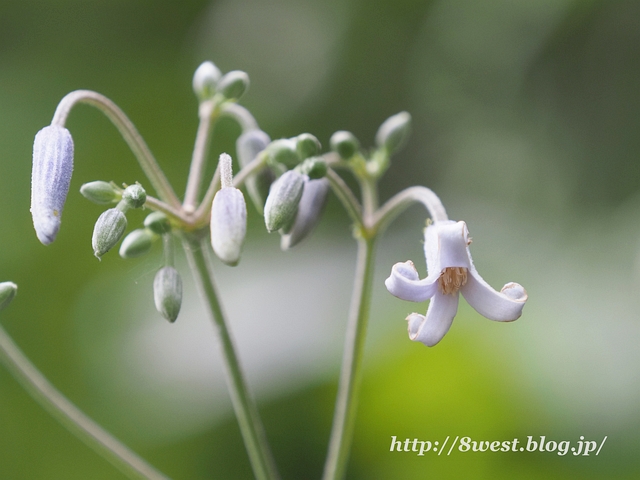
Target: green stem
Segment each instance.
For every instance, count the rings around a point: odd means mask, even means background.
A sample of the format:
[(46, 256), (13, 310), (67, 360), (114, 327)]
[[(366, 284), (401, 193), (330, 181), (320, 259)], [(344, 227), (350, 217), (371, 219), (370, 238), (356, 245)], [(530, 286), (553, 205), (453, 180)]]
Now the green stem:
[(217, 336), (222, 350), (228, 387), (234, 409), (256, 479), (261, 480), (274, 480), (279, 478), (255, 404), (249, 392), (248, 387), (244, 378), (230, 333), (227, 327), (224, 314), (220, 305), (210, 266), (209, 248), (206, 236), (199, 241), (194, 235), (184, 235), (183, 240), (183, 245), (200, 293), (210, 312)]
[(0, 325), (0, 360), (35, 400), (56, 419), (96, 452), (130, 478), (136, 479), (141, 478), (159, 480), (169, 478), (158, 471), (81, 411), (59, 391), (54, 387), (25, 355), (13, 341), (4, 329)]
[(89, 90), (77, 90), (66, 95), (59, 103), (52, 120), (52, 125), (64, 126), (71, 110), (77, 103), (86, 103), (99, 109), (108, 117), (120, 132), (136, 157), (144, 172), (161, 199), (175, 208), (180, 208), (181, 204), (169, 182), (146, 144), (133, 124), (120, 108), (105, 96)]
[(358, 252), (356, 273), (345, 343), (343, 360), (340, 380), (328, 453), (323, 476), (323, 480), (341, 480), (345, 476), (349, 453), (352, 441), (356, 417), (358, 392), (362, 374), (362, 362), (369, 312), (374, 265), (375, 251), (375, 238), (358, 237)]

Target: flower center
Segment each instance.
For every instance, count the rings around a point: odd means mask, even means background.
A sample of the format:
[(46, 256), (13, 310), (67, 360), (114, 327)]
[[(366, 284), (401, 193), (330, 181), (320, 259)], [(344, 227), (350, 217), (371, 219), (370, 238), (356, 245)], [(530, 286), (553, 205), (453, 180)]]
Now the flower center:
[(458, 292), (461, 287), (467, 283), (467, 269), (463, 267), (446, 267), (443, 271), (437, 281), (439, 291), (444, 294), (454, 294)]

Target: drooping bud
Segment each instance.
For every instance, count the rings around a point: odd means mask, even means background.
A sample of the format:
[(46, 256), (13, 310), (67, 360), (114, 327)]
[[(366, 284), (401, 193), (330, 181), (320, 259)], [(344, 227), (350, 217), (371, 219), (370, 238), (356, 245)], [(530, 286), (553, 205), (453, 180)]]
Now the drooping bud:
[(127, 207), (132, 208), (141, 208), (145, 204), (146, 200), (146, 192), (142, 186), (138, 184), (134, 184), (126, 187), (122, 194), (122, 201), (126, 203)]
[(320, 179), (316, 180), (311, 180), (305, 183), (303, 193), (299, 203), (295, 221), (289, 232), (281, 236), (281, 249), (286, 250), (293, 247), (309, 235), (320, 220), (324, 206), (326, 202), (329, 187), (329, 183), (327, 179)]
[(296, 148), (296, 142), (290, 139), (279, 139), (274, 141), (268, 146), (267, 150), (272, 160), (283, 165), (288, 168), (293, 168), (300, 162), (300, 158), (297, 153)]
[(217, 87), (218, 92), (228, 99), (238, 99), (249, 89), (249, 77), (246, 72), (237, 70), (235, 71), (231, 71), (222, 76), (218, 82)]
[(290, 170), (286, 172), (273, 183), (265, 205), (264, 214), (265, 222), (267, 230), (271, 232), (278, 230), (293, 222), (304, 188), (305, 176), (295, 170)]
[(170, 266), (165, 266), (158, 271), (154, 279), (154, 301), (157, 311), (170, 322), (174, 323), (178, 316), (180, 310), (182, 298), (182, 283), (181, 276), (175, 268)]
[(89, 200), (97, 204), (106, 204), (113, 203), (119, 200), (119, 193), (112, 183), (101, 181), (94, 181), (82, 185), (80, 189), (80, 193)]
[[(236, 142), (236, 149), (239, 163), (241, 167), (244, 167), (254, 160), (258, 155), (262, 151), (268, 146), (271, 140), (269, 136), (264, 132), (260, 130), (249, 130), (241, 135)], [(255, 174), (248, 177), (245, 181), (245, 186), (250, 197), (259, 213), (262, 214), (264, 204), (269, 192), (269, 188), (274, 179), (272, 172), (265, 167)]]
[(92, 239), (92, 246), (94, 251), (94, 255), (99, 259), (117, 243), (122, 236), (127, 225), (127, 220), (123, 212), (117, 208), (112, 208), (102, 213), (95, 224)]
[(2, 282), (0, 285), (0, 310), (2, 310), (8, 306), (11, 302), (15, 296), (17, 292), (17, 285), (12, 282)]
[(144, 226), (151, 231), (156, 234), (161, 235), (167, 233), (171, 231), (171, 226), (167, 217), (164, 213), (159, 211), (155, 211), (150, 214), (145, 218), (144, 222)]
[(377, 132), (376, 137), (376, 143), (380, 148), (384, 147), (390, 154), (398, 150), (404, 143), (408, 137), (410, 129), (411, 119), (411, 115), (407, 112), (404, 111), (390, 117), (382, 123)]
[(73, 141), (70, 133), (66, 128), (56, 125), (50, 125), (39, 131), (36, 135), (33, 148), (31, 210), (34, 226), (38, 239), (45, 245), (52, 243), (55, 239), (60, 227), (62, 211), (68, 192), (73, 170), (73, 156), (74, 150)]
[(209, 61), (205, 61), (195, 71), (192, 84), (193, 85), (193, 89), (196, 95), (201, 102), (210, 99), (215, 95), (217, 84), (221, 77), (221, 72), (213, 62)]
[(151, 248), (154, 239), (154, 235), (150, 230), (146, 229), (137, 229), (129, 233), (124, 239), (119, 250), (119, 255), (123, 258), (133, 258), (141, 256), (149, 252)]
[(345, 131), (337, 131), (331, 136), (330, 143), (330, 148), (337, 153), (342, 159), (347, 160), (353, 157), (359, 151), (359, 142), (355, 136), (351, 132)]
[(225, 263), (234, 267), (239, 262), (240, 256), (246, 233), (247, 214), (245, 201), (242, 192), (233, 186), (231, 156), (222, 153), (219, 162), (222, 188), (216, 194), (212, 203), (210, 227), (212, 247), (217, 256)]
[(313, 157), (305, 160), (297, 169), (302, 173), (306, 175), (311, 179), (318, 179), (322, 178), (326, 175), (327, 171), (327, 167), (326, 163), (324, 159), (320, 157)]
[(300, 159), (305, 159), (319, 154), (321, 150), (321, 145), (318, 139), (313, 135), (308, 133), (304, 133), (296, 136), (296, 150), (298, 155)]

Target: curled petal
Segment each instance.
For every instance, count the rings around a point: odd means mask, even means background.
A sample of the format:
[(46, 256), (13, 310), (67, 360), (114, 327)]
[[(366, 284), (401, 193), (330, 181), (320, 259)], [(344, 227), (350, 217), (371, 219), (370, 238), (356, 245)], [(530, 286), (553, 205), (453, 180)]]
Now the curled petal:
[(504, 286), (500, 292), (496, 291), (482, 279), (476, 270), (473, 267), (469, 272), (467, 283), (461, 288), (461, 292), (469, 304), (479, 313), (487, 318), (497, 321), (513, 321), (519, 318), (528, 296), (525, 289), (520, 285), (516, 283), (509, 283)]
[(434, 346), (441, 340), (448, 331), (457, 312), (458, 304), (458, 295), (445, 295), (437, 292), (431, 299), (426, 316), (415, 313), (410, 314), (407, 318), (409, 335), (411, 340), (421, 342), (427, 346)]
[(412, 261), (403, 262), (397, 263), (393, 266), (391, 274), (385, 281), (385, 285), (389, 292), (393, 295), (404, 300), (417, 302), (421, 302), (433, 297), (437, 290), (437, 281), (438, 275), (431, 275), (421, 280)]

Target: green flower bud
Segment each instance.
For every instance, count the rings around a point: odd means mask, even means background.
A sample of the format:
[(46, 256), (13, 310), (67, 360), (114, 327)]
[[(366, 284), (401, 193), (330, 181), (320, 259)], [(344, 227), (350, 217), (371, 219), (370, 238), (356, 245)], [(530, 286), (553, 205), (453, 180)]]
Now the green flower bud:
[(305, 160), (298, 168), (300, 172), (306, 175), (311, 179), (318, 179), (322, 178), (326, 175), (327, 171), (327, 167), (326, 163), (323, 158), (319, 157), (313, 157)]
[(171, 226), (169, 222), (168, 218), (164, 213), (159, 211), (155, 211), (147, 216), (144, 221), (144, 226), (148, 229), (154, 233), (160, 235), (167, 233), (171, 231)]
[(359, 150), (360, 145), (358, 140), (351, 132), (345, 131), (337, 131), (331, 136), (330, 143), (330, 148), (337, 153), (342, 159), (347, 160), (353, 157)]
[(2, 282), (0, 285), (0, 310), (2, 310), (8, 306), (11, 302), (15, 296), (17, 292), (17, 285), (12, 282)]
[(95, 256), (99, 259), (117, 243), (122, 236), (127, 225), (127, 220), (123, 212), (117, 208), (112, 208), (102, 213), (95, 224), (92, 239), (92, 244)]
[(231, 71), (224, 75), (218, 82), (217, 87), (217, 91), (223, 95), (226, 99), (239, 99), (247, 90), (249, 86), (249, 77), (247, 73), (242, 71)]
[(318, 139), (313, 135), (308, 133), (304, 133), (295, 137), (296, 145), (296, 150), (298, 155), (300, 159), (305, 159), (319, 154), (321, 150), (321, 145)]
[(329, 188), (329, 183), (327, 179), (319, 179), (306, 182), (298, 208), (294, 223), (289, 232), (281, 236), (281, 250), (287, 250), (293, 247), (309, 235), (318, 223), (321, 217), (326, 201)]
[(175, 268), (170, 266), (165, 266), (158, 271), (154, 279), (154, 302), (157, 310), (164, 318), (173, 323), (177, 318), (180, 310), (182, 298), (182, 283), (181, 276)]
[(151, 248), (154, 239), (154, 235), (149, 229), (136, 229), (128, 234), (124, 239), (119, 250), (119, 255), (123, 258), (133, 258), (141, 256), (149, 252)]
[(212, 61), (205, 61), (195, 71), (193, 79), (193, 89), (196, 95), (201, 102), (210, 99), (215, 95), (217, 84), (221, 77), (221, 72)]
[(227, 265), (234, 266), (238, 264), (246, 233), (247, 213), (244, 197), (241, 191), (233, 187), (224, 187), (216, 193), (212, 205), (210, 226), (212, 247), (217, 256)]
[(296, 142), (290, 139), (279, 139), (272, 142), (267, 148), (268, 153), (273, 161), (282, 164), (288, 168), (292, 168), (299, 164), (300, 160), (296, 150)]
[(398, 150), (405, 142), (409, 135), (411, 119), (411, 115), (407, 112), (401, 112), (390, 117), (381, 124), (376, 135), (376, 144), (381, 148), (385, 148), (390, 154)]
[(134, 184), (126, 187), (122, 194), (122, 199), (129, 208), (139, 208), (143, 206), (146, 201), (146, 192), (142, 186), (138, 184)]
[(264, 208), (264, 215), (266, 227), (269, 232), (273, 232), (291, 224), (295, 217), (299, 202), (303, 192), (305, 176), (295, 170), (290, 170), (286, 172), (273, 183)]
[(80, 193), (89, 200), (97, 204), (106, 204), (113, 203), (119, 200), (120, 195), (118, 190), (111, 183), (103, 181), (94, 181), (82, 185), (80, 189)]

